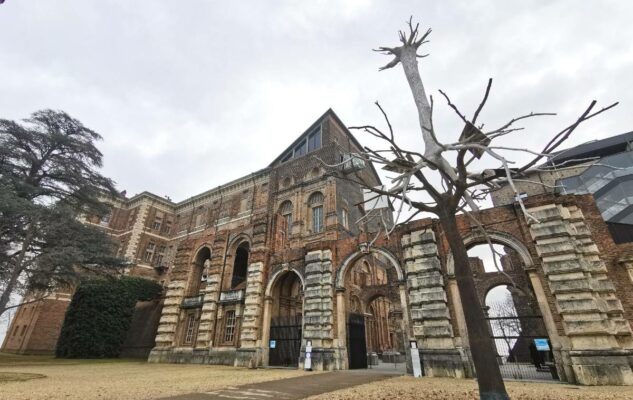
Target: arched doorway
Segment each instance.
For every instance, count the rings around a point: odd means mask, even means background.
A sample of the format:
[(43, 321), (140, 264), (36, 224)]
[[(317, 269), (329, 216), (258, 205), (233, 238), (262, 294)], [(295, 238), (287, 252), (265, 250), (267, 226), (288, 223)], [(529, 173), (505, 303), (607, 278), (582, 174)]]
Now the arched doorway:
[[(380, 366), (385, 363), (389, 363), (392, 370), (395, 366), (391, 363), (399, 364), (404, 369), (405, 353), (404, 345), (406, 334), (403, 309), (407, 306), (402, 303), (403, 297), (400, 292), (403, 288), (400, 269), (382, 252), (372, 252), (368, 254), (360, 253), (341, 267), (347, 269), (339, 272), (337, 279), (337, 285), (343, 284), (342, 296), (337, 297), (339, 312), (339, 320), (346, 321), (346, 330), (339, 329), (339, 337), (346, 333), (347, 354), (348, 368), (354, 369)], [(347, 310), (346, 314), (341, 313), (343, 306)], [(344, 314), (345, 320), (340, 319)]]
[(275, 279), (271, 290), (270, 323), (268, 365), (273, 366), (298, 367), (301, 345), (303, 318), (303, 284), (298, 274), (293, 271), (285, 271)]

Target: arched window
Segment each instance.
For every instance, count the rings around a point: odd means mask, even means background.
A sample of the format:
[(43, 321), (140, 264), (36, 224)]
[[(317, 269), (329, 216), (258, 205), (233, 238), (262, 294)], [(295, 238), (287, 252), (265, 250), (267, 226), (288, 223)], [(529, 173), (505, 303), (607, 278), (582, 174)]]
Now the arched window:
[(310, 196), (308, 201), (308, 205), (311, 210), (312, 224), (312, 233), (318, 233), (323, 230), (323, 207), (324, 197), (321, 192), (315, 192)]
[(233, 272), (231, 282), (231, 288), (235, 289), (238, 286), (246, 281), (249, 255), (249, 246), (248, 242), (243, 242), (237, 247), (234, 260)]
[(293, 220), (292, 215), (292, 202), (288, 200), (282, 203), (280, 207), (280, 214), (283, 220), (285, 225), (284, 230), (286, 237), (290, 235)]

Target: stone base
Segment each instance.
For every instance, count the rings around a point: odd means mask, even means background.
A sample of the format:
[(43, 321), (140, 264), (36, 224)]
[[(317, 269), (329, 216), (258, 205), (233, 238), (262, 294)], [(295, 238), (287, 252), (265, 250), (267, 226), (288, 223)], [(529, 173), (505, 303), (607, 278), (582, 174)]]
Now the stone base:
[(570, 351), (571, 365), (577, 384), (584, 385), (633, 385), (633, 351), (629, 350), (585, 350), (581, 351)]
[(234, 366), (238, 367), (255, 368), (263, 365), (263, 357), (264, 349), (260, 348), (241, 348), (236, 350), (236, 356)]
[(466, 378), (464, 363), (458, 349), (442, 349), (438, 350), (428, 349), (420, 349), (419, 351), (421, 363), (425, 376), (434, 377), (443, 377)]
[[(331, 371), (340, 369), (340, 358), (337, 349), (327, 348), (329, 349), (319, 348), (313, 348), (311, 355), (311, 369), (315, 371)], [(303, 349), (300, 354), (299, 366), (300, 370), (305, 368), (305, 353)]]
[(224, 350), (210, 349), (176, 348), (154, 348), (151, 352), (148, 358), (148, 362), (153, 363), (187, 363), (198, 364), (221, 365), (227, 365), (231, 366), (235, 365), (237, 357), (237, 350), (233, 348)]

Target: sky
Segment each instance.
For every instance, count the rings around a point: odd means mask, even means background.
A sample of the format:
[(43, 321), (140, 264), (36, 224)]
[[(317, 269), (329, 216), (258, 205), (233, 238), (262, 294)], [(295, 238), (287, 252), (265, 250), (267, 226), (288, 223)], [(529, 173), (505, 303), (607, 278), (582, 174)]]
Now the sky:
[[(492, 93), (480, 120), (492, 127), (530, 111), (558, 112), (557, 116), (525, 123), (526, 130), (505, 139), (505, 144), (538, 148), (553, 134), (573, 121), (594, 98), (603, 106), (619, 100), (619, 107), (581, 127), (568, 142), (568, 146), (633, 130), (630, 117), (633, 100), (633, 23), (633, 1), (408, 1), (349, 0), (345, 1), (166, 1), (6, 0), (0, 7), (0, 118), (19, 120), (42, 108), (62, 109), (104, 137), (98, 145), (104, 156), (103, 172), (131, 195), (147, 190), (179, 201), (265, 167), (330, 107), (347, 125), (384, 124), (373, 102), (379, 100), (390, 117), (400, 143), (414, 149), (422, 146), (415, 108), (401, 68), (378, 72), (391, 58), (372, 51), (375, 47), (398, 45), (397, 32), (411, 15), (423, 28), (432, 27), (431, 42), (424, 45), (420, 68), (427, 92), (435, 97), (434, 125), (442, 141), (456, 140), (463, 126), (437, 93), (442, 88), (466, 114), (472, 115), (483, 94), (488, 77), (494, 78)], [(359, 133), (361, 144), (373, 141)]]

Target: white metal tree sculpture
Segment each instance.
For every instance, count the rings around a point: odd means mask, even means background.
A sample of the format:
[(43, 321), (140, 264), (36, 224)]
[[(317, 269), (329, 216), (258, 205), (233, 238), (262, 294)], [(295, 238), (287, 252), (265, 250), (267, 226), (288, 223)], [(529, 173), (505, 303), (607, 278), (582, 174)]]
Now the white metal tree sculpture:
[[(354, 156), (377, 164), (396, 174), (387, 185), (380, 187), (369, 187), (357, 173), (340, 175), (345, 179), (358, 183), (376, 196), (386, 196), (398, 204), (394, 226), (385, 226), (388, 235), (397, 222), (407, 222), (420, 213), (429, 212), (438, 217), (454, 257), (455, 275), (463, 305), (473, 361), (476, 370), (481, 399), (509, 399), (495, 357), (496, 352), (469, 268), (467, 250), (458, 231), (456, 215), (461, 212), (466, 213), (483, 229), (472, 212), (479, 210), (476, 201), (484, 197), (498, 184), (494, 182), (503, 179), (513, 188), (526, 218), (532, 218), (525, 208), (513, 182), (526, 172), (533, 169), (559, 147), (581, 123), (617, 105), (617, 102), (594, 112), (596, 101), (592, 101), (577, 120), (556, 134), (540, 151), (493, 145), (494, 140), (522, 129), (515, 126), (517, 122), (530, 118), (555, 114), (549, 113), (531, 113), (513, 118), (498, 128), (483, 132), (483, 125), (476, 125), (479, 116), (487, 101), (492, 83), (492, 78), (488, 83), (484, 96), (471, 118), (466, 117), (443, 91), (439, 91), (452, 109), (465, 125), (458, 142), (444, 144), (433, 123), (433, 97), (428, 100), (418, 66), (418, 59), (426, 56), (418, 53), (420, 47), (427, 42), (431, 29), (420, 35), (418, 23), (414, 26), (409, 19), (407, 31), (399, 31), (400, 46), (394, 47), (380, 47), (377, 51), (394, 57), (382, 70), (402, 66), (416, 106), (422, 140), (421, 149), (407, 150), (399, 145), (386, 112), (376, 103), (386, 122), (388, 133), (370, 125), (350, 127), (371, 134), (384, 142), (386, 148), (376, 149), (365, 147), (363, 153)], [(512, 160), (508, 160), (504, 154), (513, 150), (530, 154), (532, 159), (521, 167), (511, 168)], [(472, 163), (483, 158), (497, 160), (499, 167), (494, 169), (476, 169)], [(399, 221), (403, 206), (413, 209), (414, 213), (404, 221)], [(424, 193), (425, 198), (420, 201), (418, 193)]]

